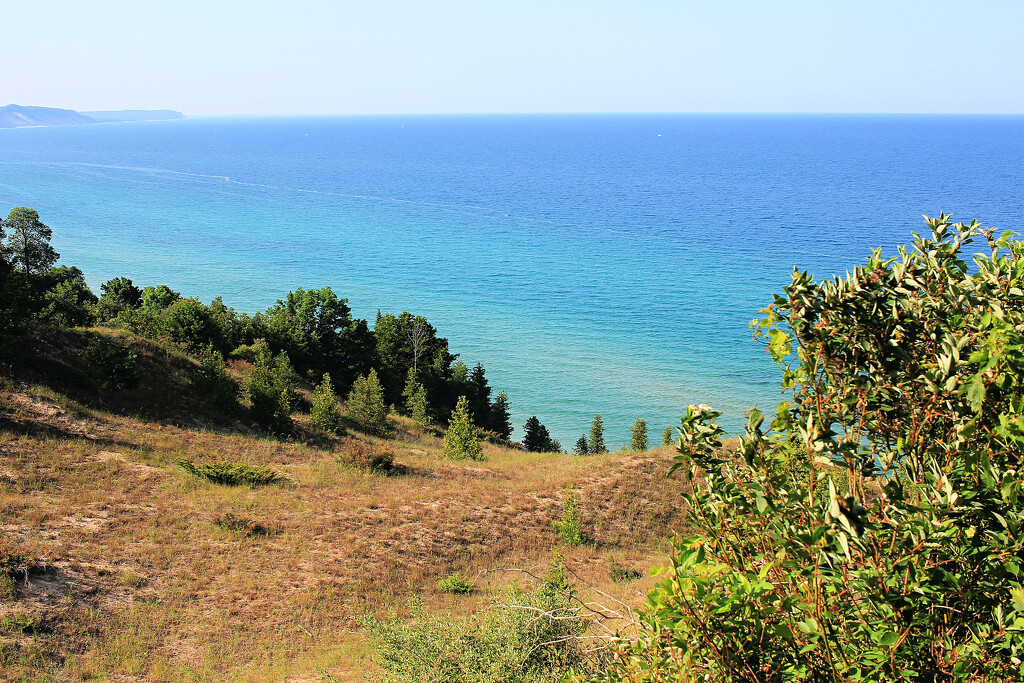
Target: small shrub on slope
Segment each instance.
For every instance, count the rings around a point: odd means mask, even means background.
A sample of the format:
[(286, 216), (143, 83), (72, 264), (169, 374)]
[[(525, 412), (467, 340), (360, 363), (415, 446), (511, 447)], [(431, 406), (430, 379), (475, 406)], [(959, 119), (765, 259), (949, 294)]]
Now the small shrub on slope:
[(372, 434), (382, 435), (388, 431), (387, 408), (384, 399), (383, 387), (380, 383), (376, 370), (371, 369), (367, 376), (360, 376), (353, 385), (346, 402), (346, 416), (354, 422), (360, 430)]
[(445, 437), (443, 449), (443, 457), (451, 459), (461, 459), (467, 457), (477, 460), (482, 459), (483, 455), (481, 446), (477, 436), (476, 430), (470, 418), (468, 407), (468, 401), (466, 397), (460, 397), (452, 414), (448, 429)]
[(567, 489), (563, 505), (563, 513), (561, 521), (553, 523), (554, 528), (562, 542), (572, 546), (586, 545), (589, 541), (588, 536), (582, 531), (578, 502), (575, 490), (571, 487)]
[(309, 423), (312, 428), (322, 432), (339, 434), (344, 432), (341, 414), (329, 374), (324, 374), (322, 381), (313, 392)]
[(589, 622), (579, 616), (574, 605), (574, 593), (561, 576), (557, 582), (549, 579), (532, 592), (514, 587), (496, 597), (485, 611), (470, 618), (454, 618), (450, 615), (433, 615), (418, 606), (407, 622), (369, 620), (365, 622), (375, 638), (377, 661), (383, 673), (374, 679), (378, 683), (553, 683), (564, 680), (571, 671), (593, 673), (604, 667), (601, 660), (588, 655), (578, 638), (585, 633)]
[(459, 573), (452, 573), (438, 582), (437, 586), (439, 590), (446, 593), (459, 594), (467, 594), (473, 591), (474, 588), (473, 583), (463, 578)]
[(252, 466), (222, 462), (193, 464), (190, 460), (182, 459), (177, 462), (186, 472), (216, 484), (231, 486), (237, 486), (244, 485), (252, 487), (257, 487), (283, 483), (286, 479), (269, 468), (258, 466)]

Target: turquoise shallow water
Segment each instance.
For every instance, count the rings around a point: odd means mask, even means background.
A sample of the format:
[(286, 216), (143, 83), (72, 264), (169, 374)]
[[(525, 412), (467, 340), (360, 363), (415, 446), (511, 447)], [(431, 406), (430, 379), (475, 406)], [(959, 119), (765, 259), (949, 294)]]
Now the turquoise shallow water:
[(821, 277), (845, 271), (878, 245), (889, 251), (923, 226), (921, 215), (947, 211), (1003, 229), (1021, 229), (1024, 212), (1024, 117), (650, 115), (646, 116), (510, 116), (197, 119), (169, 122), (0, 130), (0, 211), (19, 204), (36, 208), (51, 227), (63, 263), (81, 266), (93, 287), (118, 274), (142, 284), (164, 283), (207, 301), (218, 294), (238, 310), (261, 310), (293, 288), (330, 285), (371, 323), (377, 309), (424, 313), (469, 364), (483, 362), (492, 385), (509, 392), (516, 426), (535, 413), (568, 448), (601, 412), (611, 446), (625, 442), (633, 419), (645, 417), (655, 439), (690, 403), (705, 402), (725, 411), (727, 428), (739, 430), (744, 407), (775, 405), (778, 376), (746, 325), (787, 281), (794, 264)]

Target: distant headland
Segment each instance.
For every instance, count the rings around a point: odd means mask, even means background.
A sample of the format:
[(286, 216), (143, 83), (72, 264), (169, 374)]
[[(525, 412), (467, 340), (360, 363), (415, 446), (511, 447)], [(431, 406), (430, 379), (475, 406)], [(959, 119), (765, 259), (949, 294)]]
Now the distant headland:
[(150, 121), (182, 119), (186, 118), (182, 113), (171, 110), (132, 110), (79, 112), (74, 110), (35, 106), (24, 106), (12, 104), (0, 107), (0, 128), (52, 126), (121, 122)]

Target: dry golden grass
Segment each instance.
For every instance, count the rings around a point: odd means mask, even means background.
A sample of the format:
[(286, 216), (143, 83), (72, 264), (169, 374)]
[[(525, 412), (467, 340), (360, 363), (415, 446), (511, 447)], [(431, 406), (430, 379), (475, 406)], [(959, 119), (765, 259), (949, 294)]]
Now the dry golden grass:
[[(160, 392), (159, 406), (133, 410), (125, 397), (98, 396), (81, 376), (66, 395), (54, 391), (55, 379), (29, 367), (29, 384), (8, 379), (0, 393), (0, 524), (6, 544), (23, 546), (36, 561), (26, 574), (16, 577), (13, 596), (0, 597), (0, 680), (195, 681), (320, 681), (325, 670), (341, 681), (358, 681), (372, 664), (370, 644), (355, 625), (358, 615), (400, 610), (415, 598), (432, 610), (461, 614), (475, 609), (488, 592), (517, 578), (502, 569), (527, 568), (542, 574), (557, 540), (550, 524), (560, 517), (565, 488), (576, 487), (585, 530), (597, 545), (565, 550), (567, 566), (580, 578), (630, 604), (639, 604), (653, 582), (645, 570), (666, 560), (669, 538), (680, 519), (679, 481), (664, 478), (672, 453), (664, 451), (586, 457), (526, 453), (486, 445), (483, 462), (453, 462), (440, 459), (441, 441), (399, 418), (390, 442), (400, 466), (390, 476), (343, 465), (341, 440), (309, 437), (306, 442), (275, 440), (204, 414), (201, 406), (188, 402), (180, 376), (133, 390), (136, 399)], [(219, 460), (270, 467), (288, 478), (286, 484), (255, 489), (215, 485), (185, 473), (175, 462), (183, 458), (199, 463)], [(132, 339), (146, 355), (147, 373), (188, 373), (187, 359)], [(438, 592), (437, 580), (456, 570), (483, 589), (465, 597)], [(270, 533), (247, 535), (216, 524), (227, 513), (260, 523)], [(616, 584), (609, 572), (616, 566), (643, 570), (645, 578)], [(44, 343), (59, 351), (75, 344), (53, 338)], [(61, 364), (47, 361), (46, 368), (55, 373)]]

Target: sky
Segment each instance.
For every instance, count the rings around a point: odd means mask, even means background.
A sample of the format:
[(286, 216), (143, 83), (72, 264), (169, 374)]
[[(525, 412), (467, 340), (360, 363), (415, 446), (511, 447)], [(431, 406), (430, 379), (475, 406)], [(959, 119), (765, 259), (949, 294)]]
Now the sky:
[(587, 112), (773, 112), (1024, 113), (1024, 0), (810, 0), (806, 1), (654, 0), (438, 0), (433, 2), (316, 0), (52, 0), (4, 3), (4, 57), (0, 71), (0, 102), (82, 109), (171, 108), (193, 115)]

